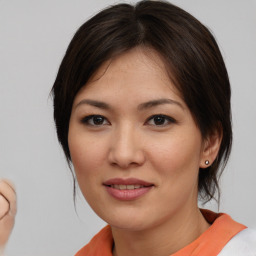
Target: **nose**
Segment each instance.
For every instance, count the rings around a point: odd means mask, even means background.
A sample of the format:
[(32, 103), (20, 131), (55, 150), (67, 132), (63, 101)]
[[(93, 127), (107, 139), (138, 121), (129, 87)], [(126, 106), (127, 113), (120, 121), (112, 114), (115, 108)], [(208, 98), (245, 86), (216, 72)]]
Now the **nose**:
[(135, 130), (133, 127), (124, 127), (118, 130), (112, 134), (112, 140), (109, 152), (109, 161), (111, 165), (115, 165), (123, 169), (127, 169), (132, 166), (142, 166), (145, 161), (145, 156), (143, 148), (144, 148), (143, 141), (141, 137)]

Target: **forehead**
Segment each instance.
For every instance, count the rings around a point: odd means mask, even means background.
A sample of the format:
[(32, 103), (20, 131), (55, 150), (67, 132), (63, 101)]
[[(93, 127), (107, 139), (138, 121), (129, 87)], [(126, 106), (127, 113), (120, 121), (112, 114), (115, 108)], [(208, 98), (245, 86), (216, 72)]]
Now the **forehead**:
[(162, 59), (156, 51), (148, 48), (137, 47), (114, 58), (102, 64), (98, 70), (93, 75), (86, 84), (80, 91), (77, 96), (79, 98), (86, 95), (89, 96), (97, 94), (97, 97), (106, 98), (112, 98), (116, 95), (120, 96), (122, 90), (122, 93), (128, 95), (132, 92), (134, 97), (136, 93), (147, 100), (147, 97), (151, 97), (155, 95), (157, 98), (165, 96), (169, 93), (172, 97), (181, 98), (178, 91), (167, 72), (166, 66)]
[(123, 73), (134, 73), (134, 67), (136, 67), (137, 72), (141, 74), (142, 76), (147, 74), (149, 71), (154, 75), (160, 75), (159, 79), (164, 79), (168, 78), (168, 74), (167, 74), (165, 65), (160, 56), (154, 49), (150, 48), (136, 47), (111, 59), (102, 64), (98, 70), (94, 73), (90, 79), (88, 84), (96, 80), (101, 79), (105, 75), (109, 76), (113, 76), (116, 72)]

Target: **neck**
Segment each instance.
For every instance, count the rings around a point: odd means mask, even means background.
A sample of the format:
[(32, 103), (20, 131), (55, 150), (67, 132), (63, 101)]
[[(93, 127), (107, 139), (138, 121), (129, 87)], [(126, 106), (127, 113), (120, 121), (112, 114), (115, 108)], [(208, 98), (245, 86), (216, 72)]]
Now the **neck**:
[(131, 231), (112, 227), (112, 231), (115, 244), (113, 255), (116, 256), (132, 256), (136, 255), (145, 256), (149, 256), (153, 255), (164, 256), (172, 254), (178, 251), (195, 240), (210, 226), (204, 218), (199, 209), (196, 207), (193, 209), (184, 209), (180, 211), (169, 220), (161, 225), (154, 226), (146, 230), (138, 231)]

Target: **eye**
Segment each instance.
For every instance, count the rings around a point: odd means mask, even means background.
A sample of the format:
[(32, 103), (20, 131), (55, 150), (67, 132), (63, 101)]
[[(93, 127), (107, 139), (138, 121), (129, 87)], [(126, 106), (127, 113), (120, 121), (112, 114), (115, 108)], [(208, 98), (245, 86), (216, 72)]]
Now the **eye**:
[(154, 115), (150, 117), (147, 121), (147, 122), (149, 125), (160, 126), (165, 126), (171, 123), (176, 123), (176, 120), (171, 117), (165, 115), (159, 114), (158, 115)]
[(80, 121), (84, 124), (92, 126), (97, 126), (108, 125), (109, 123), (105, 117), (101, 115), (90, 115), (85, 117)]

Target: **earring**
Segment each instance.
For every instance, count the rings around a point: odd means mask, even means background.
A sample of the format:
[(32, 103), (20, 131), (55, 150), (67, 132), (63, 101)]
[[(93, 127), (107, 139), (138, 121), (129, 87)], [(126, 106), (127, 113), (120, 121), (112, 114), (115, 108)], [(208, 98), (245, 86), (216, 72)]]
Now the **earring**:
[(209, 165), (210, 162), (207, 160), (205, 162), (206, 165)]

